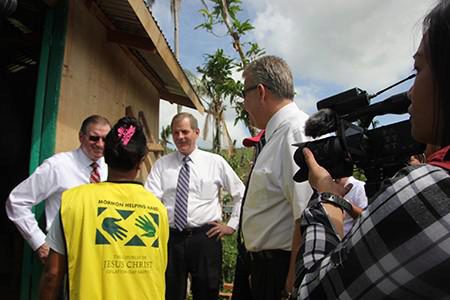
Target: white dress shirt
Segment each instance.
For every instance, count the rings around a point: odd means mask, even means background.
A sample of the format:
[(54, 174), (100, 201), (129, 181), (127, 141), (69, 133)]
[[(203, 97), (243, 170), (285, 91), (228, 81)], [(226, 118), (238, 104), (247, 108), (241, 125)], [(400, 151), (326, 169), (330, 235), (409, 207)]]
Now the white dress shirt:
[[(190, 179), (189, 183), (187, 227), (198, 227), (213, 221), (222, 221), (222, 209), (219, 199), (219, 190), (222, 188), (231, 194), (233, 201), (233, 210), (229, 221), (227, 225), (236, 230), (239, 222), (240, 207), (245, 187), (239, 178), (222, 156), (212, 153), (196, 149), (188, 156), (192, 159), (188, 162), (190, 169)], [(152, 168), (145, 185), (156, 197), (160, 199), (168, 209), (169, 221), (170, 226), (174, 229), (174, 217), (175, 199), (178, 176), (180, 169), (183, 164), (183, 155), (177, 151), (164, 156), (158, 160)]]
[(245, 245), (248, 251), (257, 251), (275, 249), (290, 251), (294, 226), (294, 221), (300, 217), (312, 194), (312, 190), (308, 182), (297, 183), (293, 180), (293, 176), (299, 169), (292, 157), (297, 149), (292, 144), (309, 140), (304, 134), (304, 124), (309, 116), (302, 112), (293, 101), (274, 114), (267, 124), (265, 135), (267, 142), (258, 157), (251, 175), (243, 211), (242, 228)]
[[(351, 184), (353, 185), (352, 189), (343, 197), (347, 200), (358, 207), (364, 209), (368, 206), (368, 199), (366, 195), (364, 185), (365, 187), (365, 182), (358, 180), (351, 175), (347, 180), (346, 185)], [(346, 235), (351, 229), (355, 220), (349, 215), (345, 212), (344, 222), (343, 227), (344, 225), (344, 235)]]
[[(92, 162), (79, 147), (78, 149), (68, 152), (58, 153), (47, 159), (26, 179), (13, 189), (6, 202), (6, 212), (10, 220), (14, 222), (19, 231), (34, 251), (38, 248), (45, 242), (45, 233), (40, 229), (32, 211), (33, 206), (45, 200), (46, 231), (48, 231), (60, 207), (61, 195), (65, 190), (82, 184), (89, 183), (90, 174), (92, 170), (91, 166)], [(100, 176), (102, 181), (106, 180), (107, 176), (107, 166), (104, 161), (104, 157), (97, 161), (99, 168)]]

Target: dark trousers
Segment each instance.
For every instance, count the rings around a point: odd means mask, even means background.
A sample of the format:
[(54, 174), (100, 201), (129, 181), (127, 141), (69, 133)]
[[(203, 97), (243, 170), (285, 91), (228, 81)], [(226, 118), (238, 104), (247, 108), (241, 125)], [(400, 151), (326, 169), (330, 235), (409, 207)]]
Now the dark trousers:
[(258, 252), (251, 252), (249, 253), (251, 264), (251, 289), (252, 299), (265, 300), (269, 300), (280, 299), (284, 289), (289, 267), (290, 257), (291, 251), (275, 250), (265, 250)]
[(221, 281), (222, 247), (221, 240), (211, 239), (207, 237), (206, 233), (212, 226), (206, 225), (198, 228), (188, 229), (181, 232), (174, 229), (170, 230), (168, 249), (168, 264), (166, 272), (166, 300), (184, 300), (186, 297), (187, 279), (188, 273), (191, 273), (193, 300), (217, 300)]
[(233, 287), (232, 296), (232, 300), (252, 300), (251, 292), (250, 287), (250, 273), (251, 263), (249, 255), (246, 250), (244, 245), (242, 243), (238, 243), (238, 253), (236, 261), (235, 273)]

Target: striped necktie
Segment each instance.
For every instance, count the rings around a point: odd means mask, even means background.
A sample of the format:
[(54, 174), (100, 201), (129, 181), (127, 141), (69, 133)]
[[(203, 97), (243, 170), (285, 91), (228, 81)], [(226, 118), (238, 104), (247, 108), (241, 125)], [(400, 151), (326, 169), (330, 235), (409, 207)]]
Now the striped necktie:
[(188, 201), (190, 170), (188, 163), (191, 159), (187, 156), (183, 158), (183, 164), (181, 167), (178, 177), (176, 192), (175, 200), (174, 217), (175, 228), (181, 231), (184, 229), (187, 223), (187, 213)]
[(99, 165), (95, 162), (94, 162), (90, 165), (92, 168), (92, 170), (90, 174), (90, 183), (99, 183), (100, 181), (100, 176), (99, 169), (98, 171)]

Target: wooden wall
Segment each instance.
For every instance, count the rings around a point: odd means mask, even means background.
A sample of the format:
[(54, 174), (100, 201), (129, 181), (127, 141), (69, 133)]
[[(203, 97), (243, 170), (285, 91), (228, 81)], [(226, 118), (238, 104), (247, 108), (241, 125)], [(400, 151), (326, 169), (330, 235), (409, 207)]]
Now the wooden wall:
[(55, 152), (67, 151), (79, 146), (78, 135), (79, 128), (83, 119), (92, 114), (99, 114), (107, 117), (112, 124), (125, 115), (125, 106), (132, 105), (136, 116), (139, 110), (143, 110), (153, 135), (157, 138), (159, 134), (159, 93), (149, 81), (137, 68), (117, 44), (107, 42), (105, 28), (87, 9), (82, 1), (70, 0), (68, 22), (58, 116)]

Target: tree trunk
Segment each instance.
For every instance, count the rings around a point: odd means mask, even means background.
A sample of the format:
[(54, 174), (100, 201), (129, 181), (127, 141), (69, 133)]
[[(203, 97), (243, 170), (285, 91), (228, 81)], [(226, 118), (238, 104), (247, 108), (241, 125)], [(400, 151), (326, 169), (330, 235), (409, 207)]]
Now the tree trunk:
[[(176, 59), (179, 61), (179, 12), (181, 4), (181, 0), (171, 0), (171, 10), (174, 27), (174, 50)], [(177, 113), (179, 113), (183, 110), (181, 105), (177, 105)]]

